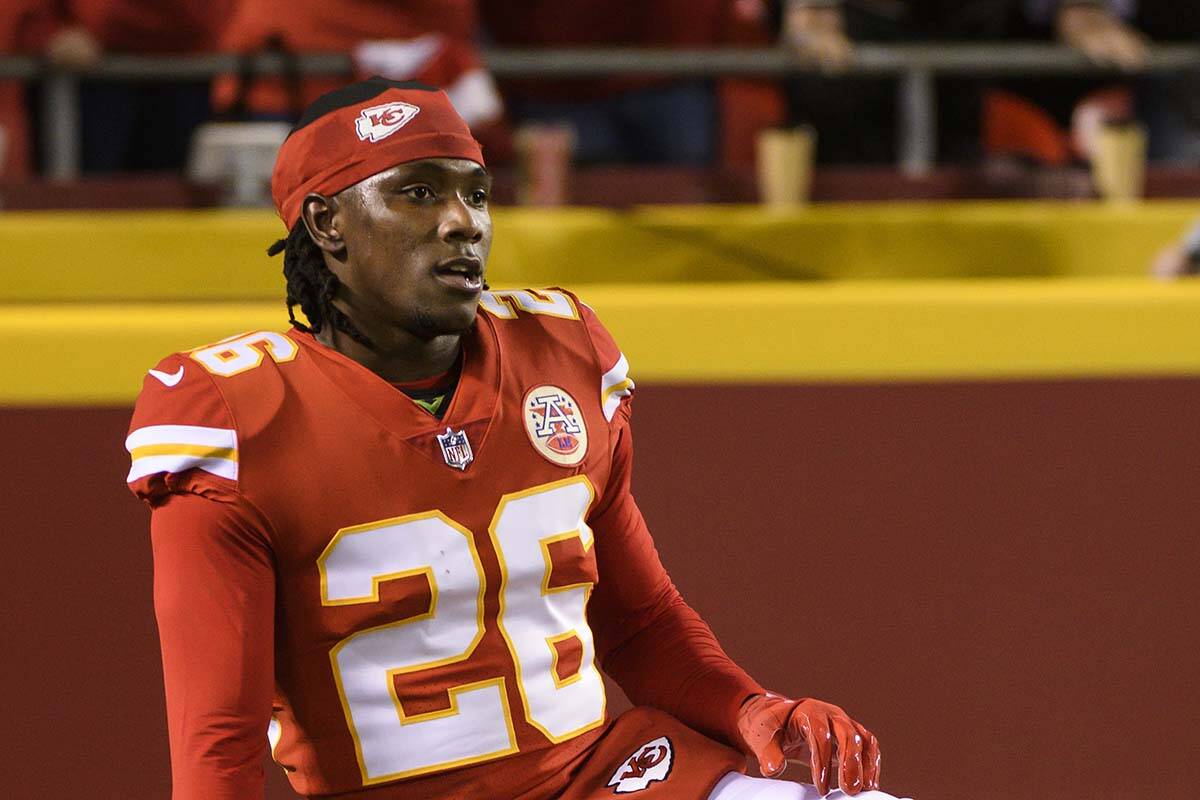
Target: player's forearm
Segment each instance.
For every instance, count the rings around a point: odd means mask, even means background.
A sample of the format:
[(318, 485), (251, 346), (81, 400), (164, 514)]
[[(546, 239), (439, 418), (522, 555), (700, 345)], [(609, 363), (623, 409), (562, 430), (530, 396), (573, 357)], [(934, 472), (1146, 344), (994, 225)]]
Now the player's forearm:
[(233, 506), (192, 495), (173, 496), (154, 511), (151, 524), (155, 571), (154, 601), (161, 646), (175, 800), (246, 800), (263, 797), (263, 764), (273, 691), (274, 570), (269, 552)]
[(220, 730), (171, 736), (173, 800), (256, 800), (264, 797), (265, 786), (262, 765), (265, 754), (262, 747), (236, 748)]
[(607, 501), (590, 521), (596, 534), (596, 555), (601, 578), (588, 609), (601, 664), (635, 703), (661, 708), (692, 727), (718, 739), (733, 741), (737, 710), (746, 697), (763, 690), (724, 653), (708, 625), (685, 603), (664, 569), (644, 519), (631, 494), (632, 442), (626, 428), (614, 453), (614, 463)]
[(246, 710), (243, 692), (246, 686), (239, 681), (210, 680), (205, 673), (186, 669), (172, 659), (176, 652), (168, 644), (164, 649), (164, 672), (174, 800), (250, 800), (263, 797), (264, 787), (263, 763), (266, 756), (266, 722), (260, 722), (260, 712)]
[(709, 626), (675, 593), (649, 625), (608, 651), (602, 665), (635, 704), (653, 706), (664, 710), (691, 727), (719, 740), (733, 742), (737, 710), (748, 696), (762, 692), (762, 688), (724, 652)]

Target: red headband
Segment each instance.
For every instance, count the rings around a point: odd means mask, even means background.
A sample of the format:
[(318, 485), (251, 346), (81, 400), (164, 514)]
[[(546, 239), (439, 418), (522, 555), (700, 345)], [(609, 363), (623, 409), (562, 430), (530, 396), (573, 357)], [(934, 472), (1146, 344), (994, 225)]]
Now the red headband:
[[(290, 231), (299, 219), (304, 197), (313, 191), (330, 196), (372, 175), (404, 162), (437, 157), (464, 158), (484, 165), (480, 146), (443, 91), (403, 86), (376, 78), (328, 93), (313, 104), (280, 149), (271, 179), (272, 196), (279, 215)], [(391, 87), (370, 95), (373, 87)], [(338, 102), (340, 96), (356, 102)], [(304, 121), (316, 112), (317, 116), (309, 122)], [(319, 113), (331, 104), (333, 109)]]

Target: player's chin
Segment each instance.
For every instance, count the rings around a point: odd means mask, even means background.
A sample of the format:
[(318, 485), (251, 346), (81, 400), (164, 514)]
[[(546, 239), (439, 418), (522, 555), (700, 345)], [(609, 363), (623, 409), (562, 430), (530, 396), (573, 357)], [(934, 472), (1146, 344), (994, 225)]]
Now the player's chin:
[(420, 327), (429, 335), (434, 336), (465, 333), (474, 323), (477, 316), (478, 304), (478, 295), (471, 299), (463, 298), (451, 302), (444, 299), (440, 302), (426, 305), (419, 314)]

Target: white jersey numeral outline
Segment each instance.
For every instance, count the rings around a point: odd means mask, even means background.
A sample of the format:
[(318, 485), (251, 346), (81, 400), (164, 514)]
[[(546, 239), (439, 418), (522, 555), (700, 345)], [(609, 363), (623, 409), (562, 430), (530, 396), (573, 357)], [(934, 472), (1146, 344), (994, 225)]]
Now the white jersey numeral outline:
[(230, 377), (258, 367), (268, 354), (275, 363), (283, 363), (293, 360), (299, 352), (298, 345), (282, 333), (270, 331), (260, 331), (231, 337), (215, 344), (198, 348), (190, 352), (191, 358), (201, 364), (208, 372), (223, 377)]
[[(431, 604), (426, 613), (356, 632), (333, 646), (330, 659), (365, 786), (496, 759), (518, 751), (503, 675), (449, 688), (450, 708), (423, 714), (406, 714), (393, 678), (468, 660), (485, 633), (483, 612), (486, 580), (472, 532), (437, 510), (340, 529), (318, 559), (323, 606), (337, 606), (379, 602), (381, 583), (422, 574), (431, 586)], [(502, 497), (488, 530), (501, 566), (499, 626), (511, 654), (527, 721), (557, 743), (604, 724), (606, 703), (603, 683), (594, 663), (594, 646), (585, 613), (592, 583), (549, 588), (552, 566), (549, 544), (578, 537), (587, 552), (594, 540), (585, 520), (595, 494), (586, 476), (577, 476)], [(559, 677), (557, 644), (573, 637), (582, 649), (581, 663), (574, 675)]]
[(516, 319), (518, 311), (538, 315), (543, 315), (576, 320), (580, 318), (577, 309), (569, 296), (563, 292), (551, 290), (495, 290), (482, 293), (479, 306), (500, 319)]
[[(589, 730), (605, 718), (604, 682), (594, 663), (594, 643), (585, 612), (593, 585), (589, 582), (549, 588), (552, 566), (549, 544), (578, 538), (587, 553), (595, 540), (584, 518), (595, 496), (590, 483), (582, 476), (503, 496), (488, 530), (497, 553), (501, 554), (500, 612), (498, 622), (516, 666), (526, 719), (554, 743), (565, 741)], [(558, 676), (558, 643), (574, 637), (582, 649), (580, 670), (563, 680)]]

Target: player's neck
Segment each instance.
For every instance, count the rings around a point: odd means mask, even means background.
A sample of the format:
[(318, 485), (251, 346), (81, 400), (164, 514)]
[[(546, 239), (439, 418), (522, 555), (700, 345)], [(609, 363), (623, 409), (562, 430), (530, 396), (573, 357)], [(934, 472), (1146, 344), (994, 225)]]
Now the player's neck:
[(461, 348), (461, 333), (449, 334), (423, 339), (401, 330), (365, 332), (377, 346), (373, 349), (353, 339), (342, 331), (327, 326), (314, 336), (320, 342), (361, 364), (389, 382), (398, 383), (414, 381), (444, 373), (453, 367)]

